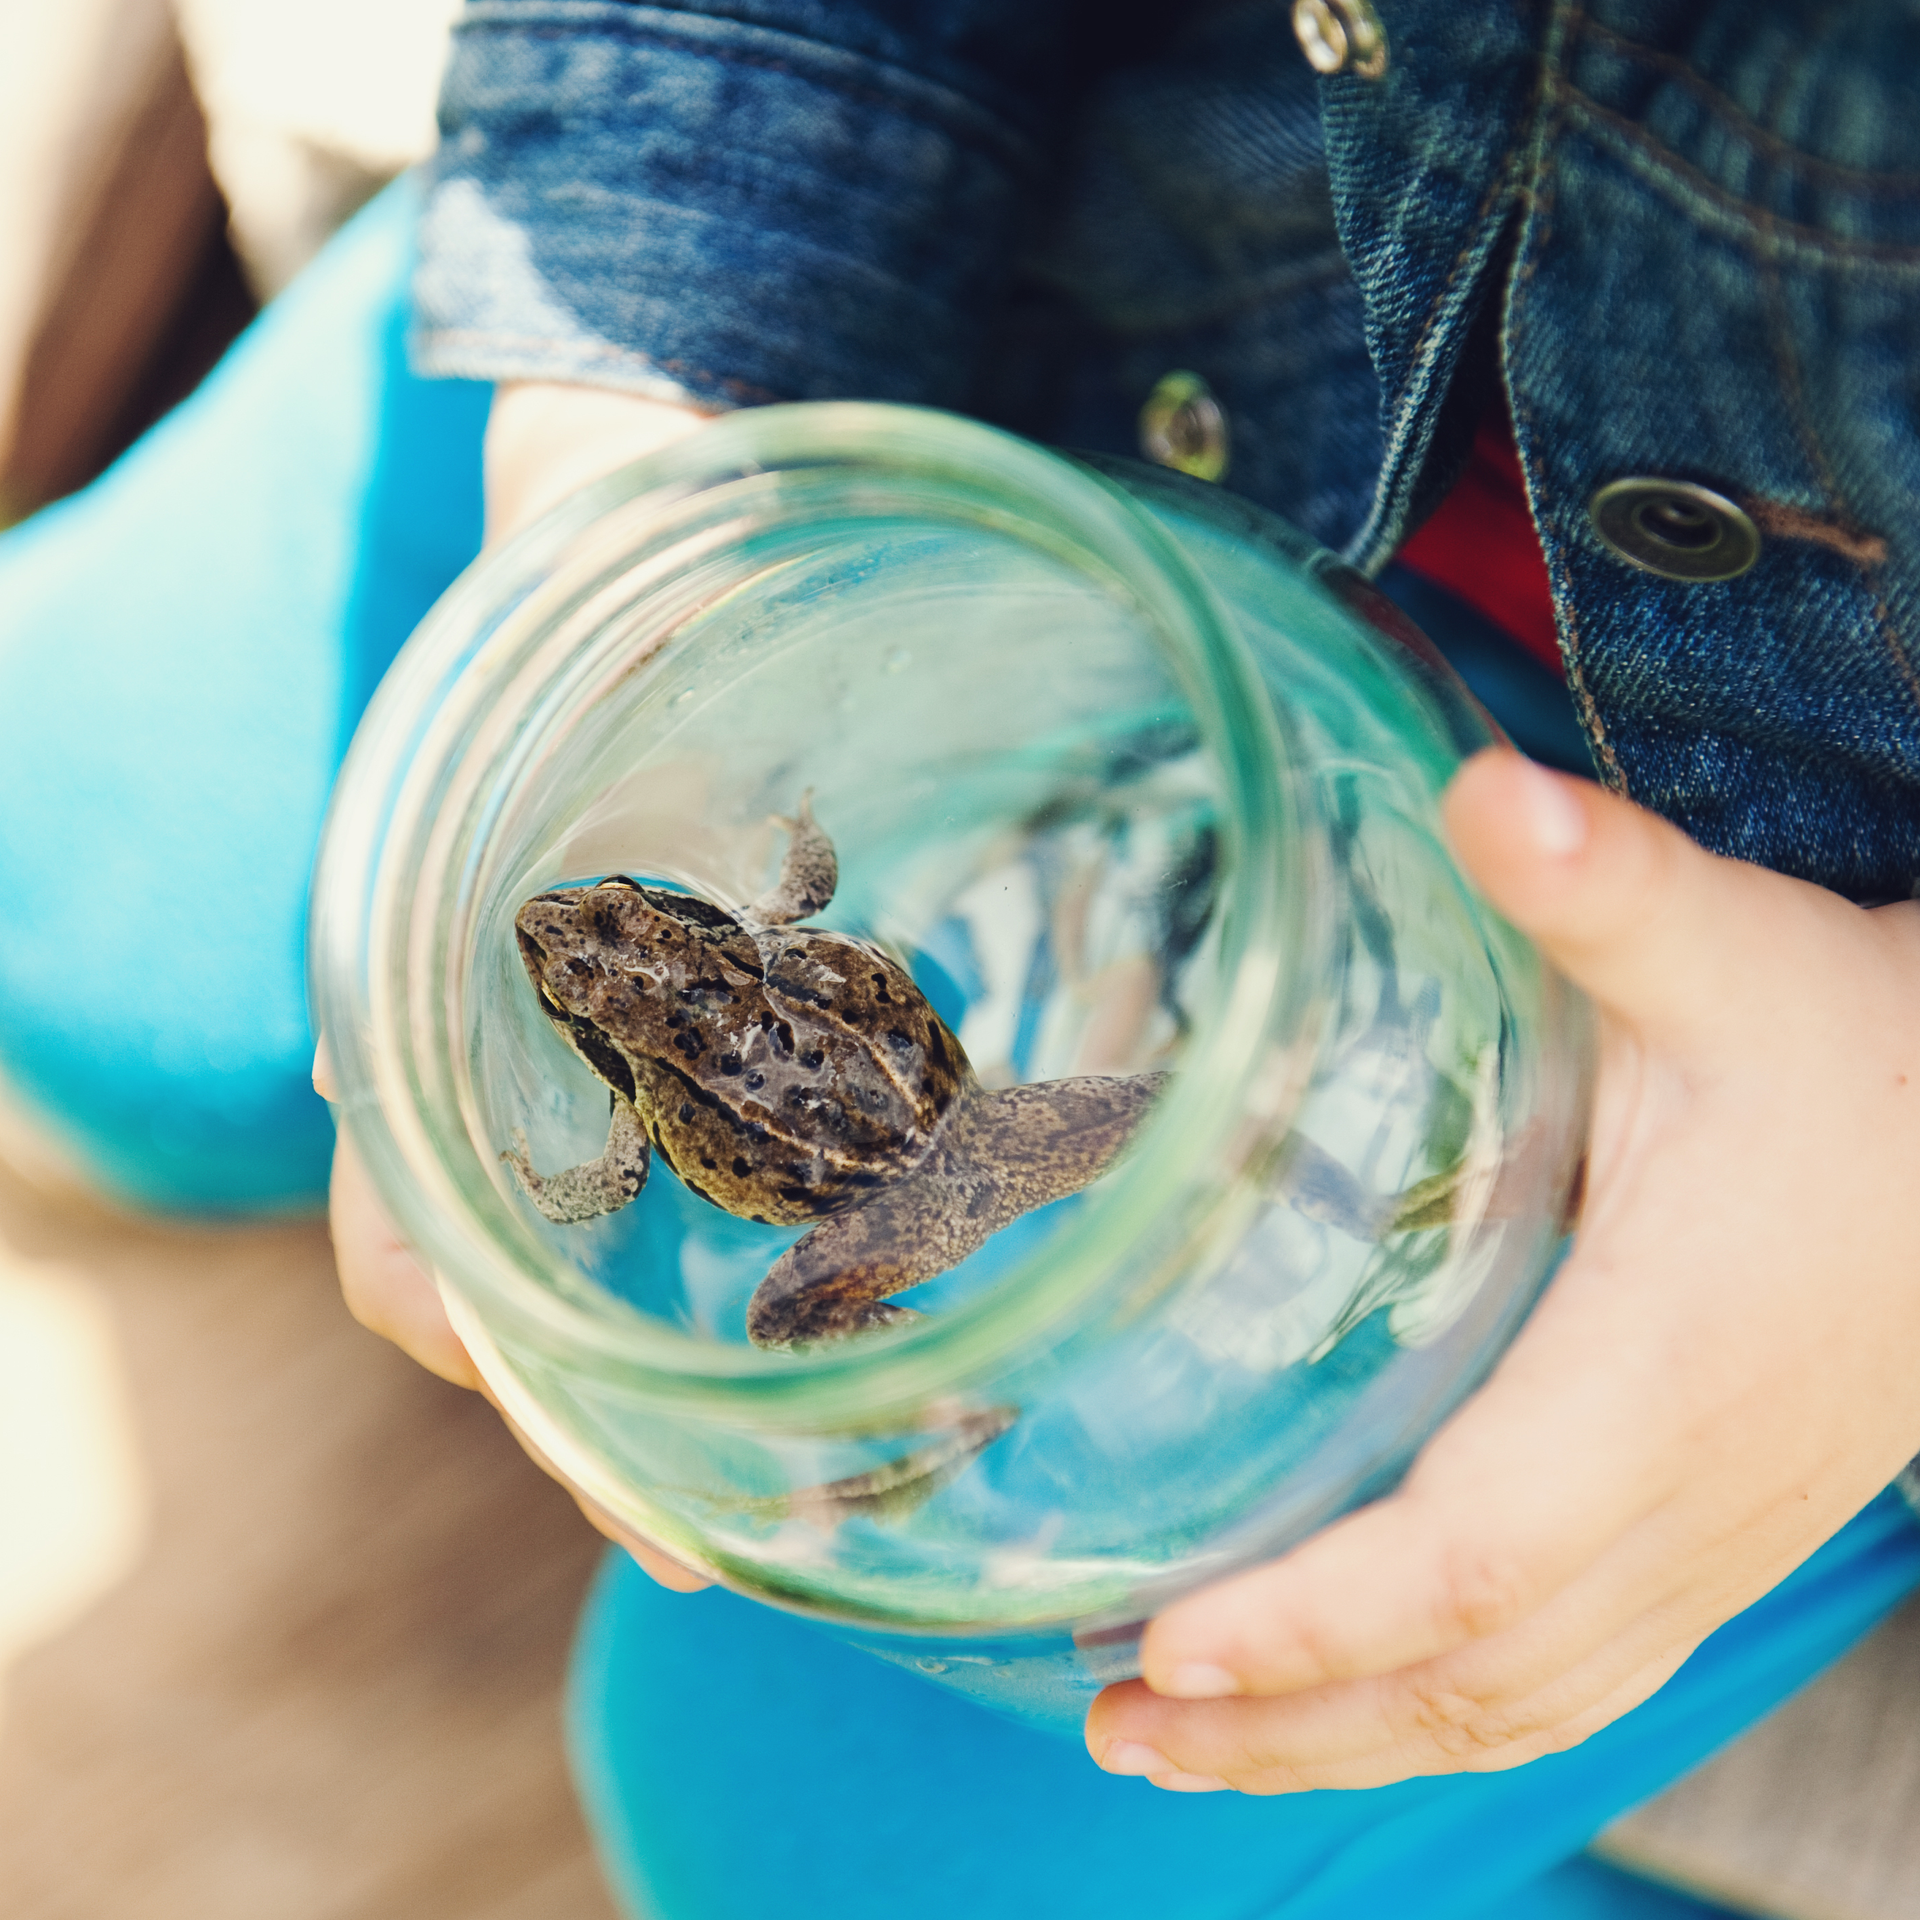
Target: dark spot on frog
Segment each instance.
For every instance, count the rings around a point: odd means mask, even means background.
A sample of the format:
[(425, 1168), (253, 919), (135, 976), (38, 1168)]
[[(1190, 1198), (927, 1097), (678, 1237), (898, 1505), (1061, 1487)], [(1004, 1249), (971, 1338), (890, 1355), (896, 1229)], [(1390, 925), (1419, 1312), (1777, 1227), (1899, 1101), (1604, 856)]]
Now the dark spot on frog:
[(885, 1037), (889, 1043), (896, 1047), (904, 1050), (910, 1048), (913, 1044), (911, 1037), (900, 1029), (890, 1029), (886, 1031)]
[(936, 1023), (932, 1023), (929, 1028), (927, 1047), (929, 1057), (937, 1068), (944, 1069), (949, 1065), (950, 1058), (942, 1028)]
[(877, 1001), (886, 1004), (892, 1004), (891, 997), (887, 985), (886, 976), (880, 973), (875, 973), (870, 976), (875, 989), (875, 997)]
[(677, 1029), (686, 1027), (689, 1023), (689, 1017), (686, 1013), (677, 1010), (667, 1016), (666, 1023), (669, 1029)]
[(682, 1124), (690, 1123), (693, 1118), (695, 1110), (692, 1102), (683, 1102), (679, 1109), (678, 1118)]
[(690, 1031), (684, 1031), (677, 1034), (674, 1041), (675, 1047), (690, 1059), (698, 1056), (703, 1050), (703, 1042), (697, 1033)]
[(746, 1075), (744, 1084), (750, 1090), (758, 1091), (765, 1086), (765, 1074), (756, 1070)]
[(700, 1165), (704, 1168), (710, 1170), (717, 1170), (718, 1164), (716, 1160), (703, 1154), (700, 1158)]
[(790, 1055), (794, 1050), (796, 1043), (794, 1033), (790, 1024), (783, 1020), (776, 1023), (769, 1031), (777, 1042), (780, 1051)]
[(752, 1170), (751, 1163), (742, 1156), (735, 1156), (731, 1163), (731, 1170), (737, 1177), (746, 1177)]
[(818, 1071), (824, 1063), (825, 1057), (824, 1050), (816, 1047), (810, 1050), (801, 1057), (801, 1064), (810, 1070)]
[(831, 1003), (828, 997), (784, 976), (769, 976), (768, 984), (787, 997), (825, 1009), (830, 1007)]
[(729, 912), (695, 895), (669, 892), (659, 888), (641, 888), (642, 895), (660, 912), (683, 927), (692, 926), (722, 932), (738, 930), (739, 923)]
[(631, 1101), (636, 1093), (631, 1067), (616, 1046), (588, 1019), (563, 1015), (578, 1050), (605, 1083)]
[(742, 1069), (741, 1057), (737, 1052), (729, 1051), (721, 1056), (718, 1065), (722, 1074), (730, 1076), (738, 1075)]

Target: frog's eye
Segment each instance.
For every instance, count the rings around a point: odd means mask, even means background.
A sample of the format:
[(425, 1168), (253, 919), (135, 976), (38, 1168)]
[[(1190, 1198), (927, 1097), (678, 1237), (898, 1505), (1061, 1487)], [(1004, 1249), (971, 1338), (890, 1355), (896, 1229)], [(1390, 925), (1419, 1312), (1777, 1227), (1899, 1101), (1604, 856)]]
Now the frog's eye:
[(626, 875), (611, 875), (604, 878), (595, 885), (595, 891), (610, 888), (620, 888), (637, 892), (644, 892), (637, 881)]

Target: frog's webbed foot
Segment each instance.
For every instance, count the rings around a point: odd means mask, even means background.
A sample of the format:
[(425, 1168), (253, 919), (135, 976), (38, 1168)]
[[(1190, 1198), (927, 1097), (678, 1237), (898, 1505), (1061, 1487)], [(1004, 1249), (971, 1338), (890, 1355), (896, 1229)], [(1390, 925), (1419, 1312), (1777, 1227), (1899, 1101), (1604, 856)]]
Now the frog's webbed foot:
[(649, 1173), (651, 1149), (645, 1129), (632, 1103), (615, 1094), (606, 1149), (598, 1159), (552, 1175), (541, 1176), (531, 1165), (524, 1129), (514, 1128), (511, 1146), (499, 1156), (510, 1167), (524, 1192), (542, 1216), (557, 1224), (579, 1224), (616, 1211), (630, 1203), (644, 1187)]
[(921, 1169), (805, 1234), (770, 1270), (748, 1306), (748, 1336), (758, 1345), (781, 1348), (827, 1340), (916, 1317), (888, 1297), (956, 1267), (1002, 1227), (1033, 1208), (1078, 1191), (1103, 1172), (1126, 1144), (1169, 1075), (1042, 1082), (995, 1093), (973, 1092), (952, 1119), (941, 1145)]
[(796, 922), (818, 912), (831, 902), (837, 883), (837, 858), (832, 840), (812, 819), (810, 790), (802, 796), (796, 817), (774, 816), (790, 835), (777, 884), (745, 908), (743, 918), (752, 925), (773, 926)]

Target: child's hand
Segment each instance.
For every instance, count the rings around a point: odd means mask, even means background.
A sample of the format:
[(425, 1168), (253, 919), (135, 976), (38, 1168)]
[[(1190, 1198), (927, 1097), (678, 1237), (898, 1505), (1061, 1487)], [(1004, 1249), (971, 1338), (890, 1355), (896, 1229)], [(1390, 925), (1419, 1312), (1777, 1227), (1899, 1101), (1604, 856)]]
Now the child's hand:
[(696, 430), (712, 416), (683, 405), (590, 388), (546, 383), (515, 383), (497, 387), (491, 407), (485, 445), (486, 539), (491, 544), (511, 535), (579, 488)]
[(1629, 802), (1491, 751), (1465, 768), (1448, 796), (1448, 823), (1462, 862), (1495, 902), (1595, 998), (1602, 1012), (1601, 1067), (1586, 1201), (1571, 1258), (1491, 1381), (1430, 1444), (1401, 1488), (1274, 1562), (1186, 1598), (1155, 1621), (1144, 1638), (1144, 1680), (1108, 1690), (1091, 1709), (1086, 1739), (1102, 1766), (1183, 1790), (1366, 1787), (1418, 1774), (1505, 1768), (1576, 1743), (1653, 1693), (1708, 1632), (1764, 1593), (1885, 1486), (1920, 1445), (1920, 904), (1861, 910), (1815, 887), (1712, 856)]
[[(697, 428), (707, 416), (670, 404), (572, 386), (503, 386), (496, 394), (485, 447), (488, 540), (508, 536), (580, 486)], [(330, 1197), (330, 1219), (342, 1292), (356, 1318), (444, 1379), (485, 1392), (485, 1387), (444, 1312), (437, 1289), (395, 1232), (345, 1131), (338, 1138)], [(691, 1591), (710, 1584), (623, 1527), (568, 1482), (516, 1428), (516, 1438), (540, 1466), (569, 1488), (592, 1525), (626, 1548), (651, 1576), (671, 1589)], [(336, 1098), (324, 1044), (315, 1065), (315, 1085), (328, 1100)]]

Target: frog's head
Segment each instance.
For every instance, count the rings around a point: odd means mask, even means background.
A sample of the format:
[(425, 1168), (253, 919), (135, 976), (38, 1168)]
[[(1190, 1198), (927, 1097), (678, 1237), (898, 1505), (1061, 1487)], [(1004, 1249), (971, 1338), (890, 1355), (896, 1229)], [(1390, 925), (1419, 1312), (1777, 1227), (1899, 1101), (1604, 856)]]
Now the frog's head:
[(515, 931), (522, 958), (545, 1012), (558, 1023), (595, 1015), (596, 987), (610, 973), (629, 977), (643, 990), (675, 970), (675, 961), (698, 963), (699, 955), (730, 933), (739, 935), (738, 923), (720, 909), (695, 898), (644, 888), (627, 876), (613, 876), (592, 885), (559, 888), (530, 898), (516, 916)]
[(515, 931), (523, 962), (544, 1011), (566, 1039), (613, 1085), (622, 1081), (608, 1054), (646, 1053), (673, 1042), (669, 1029), (685, 1026), (688, 1006), (714, 991), (726, 998), (760, 978), (760, 959), (750, 936), (728, 912), (697, 897), (642, 886), (626, 876), (614, 876), (590, 886), (557, 888), (529, 899), (516, 916)]

